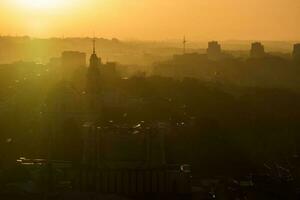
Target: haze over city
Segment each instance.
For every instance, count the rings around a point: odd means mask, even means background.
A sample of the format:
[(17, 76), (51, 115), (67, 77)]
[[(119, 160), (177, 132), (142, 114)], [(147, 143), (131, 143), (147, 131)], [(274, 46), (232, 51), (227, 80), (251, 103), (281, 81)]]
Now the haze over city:
[(0, 0), (0, 199), (9, 200), (158, 200), (166, 199), (183, 200), (300, 200), (300, 25), (300, 0)]
[(240, 40), (300, 40), (300, 27), (298, 23), (300, 16), (300, 1), (295, 0), (187, 0), (88, 0), (2, 0), (0, 3), (0, 21), (1, 25), (0, 34), (5, 35), (26, 35), (34, 37), (60, 37), (64, 36), (75, 37), (82, 37), (95, 35), (109, 38), (116, 37), (122, 39), (155, 40), (181, 39), (185, 35), (191, 40), (227, 40), (231, 39)]

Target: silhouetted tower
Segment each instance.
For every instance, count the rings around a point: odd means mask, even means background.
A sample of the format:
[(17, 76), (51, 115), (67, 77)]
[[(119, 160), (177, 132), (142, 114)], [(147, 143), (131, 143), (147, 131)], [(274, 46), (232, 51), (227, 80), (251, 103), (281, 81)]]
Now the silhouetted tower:
[(300, 43), (296, 43), (298, 44), (294, 44), (293, 53), (293, 59), (299, 61), (300, 61)]
[(94, 37), (93, 42), (93, 52), (90, 58), (90, 62), (87, 74), (87, 93), (97, 93), (99, 92), (100, 80), (100, 72), (99, 68), (101, 65), (101, 58), (98, 57), (96, 53), (95, 46), (95, 44), (96, 42)]
[(93, 39), (93, 52), (90, 58), (90, 63), (88, 68), (87, 77), (86, 90), (87, 110), (87, 114), (88, 112), (87, 118), (90, 122), (95, 123), (100, 120), (101, 106), (101, 100), (102, 102), (101, 95), (101, 73), (100, 75), (101, 59), (96, 55), (95, 44), (95, 39)]
[(183, 42), (183, 54), (186, 54), (186, 46), (187, 40), (186, 42), (186, 37), (184, 35)]
[(253, 58), (260, 58), (265, 56), (265, 50), (263, 45), (259, 42), (254, 42), (256, 43), (252, 43), (250, 52), (250, 56)]
[(208, 47), (207, 52), (208, 58), (212, 59), (216, 59), (220, 58), (221, 54), (222, 54), (221, 49), (221, 45), (216, 41), (212, 41), (208, 43)]

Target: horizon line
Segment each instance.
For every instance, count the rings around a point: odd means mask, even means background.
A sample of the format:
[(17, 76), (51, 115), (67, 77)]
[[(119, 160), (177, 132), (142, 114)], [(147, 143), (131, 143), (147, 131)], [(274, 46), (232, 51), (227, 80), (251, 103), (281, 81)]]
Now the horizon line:
[[(54, 36), (42, 37), (38, 36), (22, 35), (13, 35), (7, 34), (9, 35), (4, 35), (0, 34), (0, 38), (20, 38), (39, 39), (43, 40), (56, 39), (91, 39), (95, 38), (96, 39), (113, 40), (115, 39), (120, 41), (149, 42), (165, 42), (178, 41), (182, 41), (182, 38), (156, 39), (143, 39), (135, 38), (127, 39), (115, 37), (91, 36), (90, 35), (86, 36)], [(300, 42), (300, 39), (295, 39), (291, 40), (291, 39), (286, 40), (282, 39), (190, 39), (189, 42), (206, 42), (210, 41), (227, 42), (291, 42), (289, 43), (296, 42)]]

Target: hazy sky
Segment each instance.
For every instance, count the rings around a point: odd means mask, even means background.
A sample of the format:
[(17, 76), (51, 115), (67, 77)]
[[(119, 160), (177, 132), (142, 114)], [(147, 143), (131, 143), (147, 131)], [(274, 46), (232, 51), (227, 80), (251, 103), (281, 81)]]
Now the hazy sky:
[(28, 35), (40, 37), (64, 36), (92, 36), (94, 31), (97, 36), (108, 37), (117, 37), (123, 39), (139, 39), (156, 40), (177, 39), (182, 38), (184, 34), (191, 40), (209, 40), (214, 39), (218, 40), (235, 39), (247, 40), (250, 39), (273, 40), (300, 40), (300, 0), (0, 0), (0, 33), (3, 35)]

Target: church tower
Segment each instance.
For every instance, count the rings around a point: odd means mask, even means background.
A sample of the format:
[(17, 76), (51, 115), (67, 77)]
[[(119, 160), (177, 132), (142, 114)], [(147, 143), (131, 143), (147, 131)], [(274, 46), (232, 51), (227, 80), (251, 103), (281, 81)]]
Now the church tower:
[(87, 77), (87, 93), (93, 93), (91, 94), (99, 93), (100, 79), (100, 72), (99, 68), (101, 65), (101, 58), (98, 57), (96, 53), (96, 49), (95, 45), (96, 41), (97, 40), (93, 39), (93, 52), (90, 58), (90, 63), (88, 68)]
[(97, 122), (100, 118), (101, 109), (102, 102), (101, 104), (102, 98), (101, 97), (102, 93), (101, 88), (101, 77), (100, 68), (102, 64), (101, 63), (101, 59), (97, 56), (96, 52), (95, 48), (96, 49), (95, 45), (96, 41), (97, 40), (93, 39), (93, 52), (90, 58), (90, 63), (87, 71), (86, 88), (87, 113), (88, 113), (87, 120), (93, 123)]

